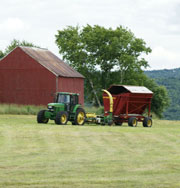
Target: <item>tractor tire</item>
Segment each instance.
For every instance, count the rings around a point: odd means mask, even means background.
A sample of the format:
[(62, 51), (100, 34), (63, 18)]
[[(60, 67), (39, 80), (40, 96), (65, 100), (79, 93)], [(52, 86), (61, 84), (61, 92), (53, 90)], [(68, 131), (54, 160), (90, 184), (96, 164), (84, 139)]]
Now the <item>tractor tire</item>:
[(136, 127), (137, 125), (137, 119), (134, 117), (130, 117), (128, 120), (128, 125), (132, 127)]
[(49, 119), (44, 117), (44, 114), (46, 110), (43, 110), (39, 111), (39, 112), (37, 116), (37, 122), (40, 123), (44, 123), (44, 124), (48, 123)]
[(64, 111), (60, 111), (62, 112), (58, 112), (55, 119), (55, 123), (59, 125), (66, 125), (68, 120), (68, 113)]
[(143, 123), (143, 127), (152, 127), (152, 119), (149, 117), (145, 117)]
[(78, 108), (76, 112), (75, 120), (74, 121), (74, 125), (84, 125), (84, 124), (86, 120), (86, 114), (83, 108)]
[(113, 121), (111, 120), (110, 121), (109, 119), (108, 124), (110, 127), (113, 123)]

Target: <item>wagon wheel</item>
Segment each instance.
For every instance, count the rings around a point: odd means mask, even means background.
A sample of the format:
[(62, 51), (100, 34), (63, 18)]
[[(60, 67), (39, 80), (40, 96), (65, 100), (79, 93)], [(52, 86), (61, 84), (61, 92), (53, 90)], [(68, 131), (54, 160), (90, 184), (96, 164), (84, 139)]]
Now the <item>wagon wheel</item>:
[(143, 122), (143, 126), (146, 127), (152, 127), (152, 119), (149, 117), (145, 117)]
[(44, 116), (44, 114), (46, 110), (43, 110), (39, 111), (39, 112), (37, 116), (37, 122), (40, 123), (48, 123), (49, 119)]
[(130, 117), (128, 120), (128, 125), (132, 127), (136, 127), (137, 125), (137, 119), (134, 117)]
[(86, 114), (84, 110), (85, 109), (79, 108), (78, 107), (76, 114), (75, 119), (73, 123), (75, 124), (73, 125), (84, 125), (86, 118)]
[(66, 125), (68, 120), (68, 113), (64, 111), (60, 112), (58, 112), (55, 119), (55, 123), (59, 125)]

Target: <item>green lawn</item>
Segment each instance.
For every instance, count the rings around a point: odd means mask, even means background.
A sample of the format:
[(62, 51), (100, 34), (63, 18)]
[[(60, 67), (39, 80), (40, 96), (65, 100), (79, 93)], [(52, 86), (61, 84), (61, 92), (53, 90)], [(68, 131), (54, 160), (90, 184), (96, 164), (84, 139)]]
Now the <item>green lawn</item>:
[(54, 187), (67, 188), (80, 187), (84, 188), (91, 187), (135, 187), (139, 188), (144, 187), (170, 187), (180, 187), (180, 121), (172, 121), (154, 120), (152, 128), (143, 128), (140, 122), (136, 128), (123, 125), (122, 127), (96, 126), (87, 125), (83, 126), (74, 126), (70, 125), (64, 126), (56, 126), (53, 121), (46, 125), (36, 124), (36, 116), (16, 115), (0, 115), (0, 187), (38, 187), (49, 188)]

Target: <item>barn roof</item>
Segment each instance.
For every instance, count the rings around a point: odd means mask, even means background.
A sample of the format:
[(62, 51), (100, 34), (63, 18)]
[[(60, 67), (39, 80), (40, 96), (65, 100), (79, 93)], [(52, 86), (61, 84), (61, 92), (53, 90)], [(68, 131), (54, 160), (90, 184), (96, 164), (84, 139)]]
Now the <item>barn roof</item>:
[(30, 56), (39, 63), (53, 73), (57, 76), (67, 77), (71, 77), (84, 78), (83, 75), (82, 75), (67, 64), (64, 62), (51, 52), (49, 50), (40, 48), (32, 47), (28, 47), (20, 46), (16, 48), (21, 48), (24, 52)]
[(111, 85), (109, 89), (107, 90), (111, 92), (109, 93), (116, 94), (117, 94), (125, 92), (136, 93), (149, 94), (153, 94), (153, 92), (147, 88), (143, 86), (136, 86), (120, 85)]

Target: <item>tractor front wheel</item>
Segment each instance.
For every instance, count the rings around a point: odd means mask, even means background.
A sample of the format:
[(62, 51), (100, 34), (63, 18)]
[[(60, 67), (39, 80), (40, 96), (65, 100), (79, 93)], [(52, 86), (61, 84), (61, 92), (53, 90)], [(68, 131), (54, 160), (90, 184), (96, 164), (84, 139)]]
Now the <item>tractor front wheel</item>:
[(66, 125), (68, 120), (68, 113), (64, 111), (60, 112), (58, 112), (55, 119), (55, 123), (59, 125)]
[(39, 112), (37, 116), (37, 122), (40, 123), (46, 123), (44, 124), (48, 123), (49, 119), (44, 116), (44, 114), (46, 110), (43, 110), (39, 111)]
[(130, 117), (128, 120), (128, 125), (132, 127), (136, 127), (137, 125), (137, 119), (134, 117)]
[(78, 125), (84, 125), (86, 117), (86, 113), (85, 113), (84, 109), (80, 108), (78, 108), (76, 112), (75, 120), (74, 120), (73, 124)]

